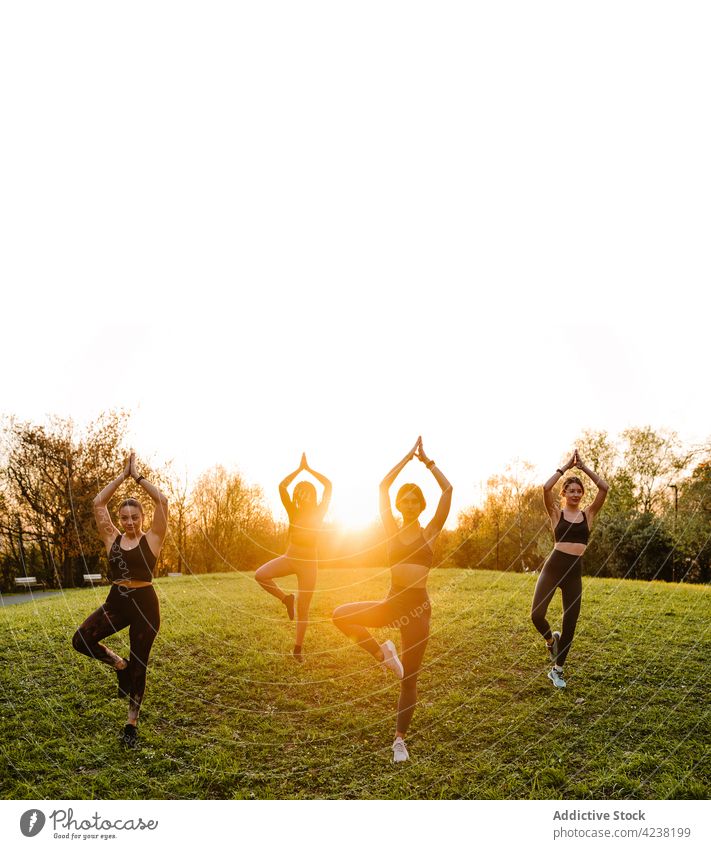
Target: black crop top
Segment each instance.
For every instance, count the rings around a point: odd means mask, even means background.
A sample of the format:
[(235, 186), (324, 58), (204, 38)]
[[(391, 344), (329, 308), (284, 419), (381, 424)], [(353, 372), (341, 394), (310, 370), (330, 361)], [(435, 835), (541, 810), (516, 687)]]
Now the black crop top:
[(399, 538), (399, 534), (395, 534), (392, 538), (388, 540), (388, 553), (389, 565), (393, 566), (400, 563), (410, 563), (422, 565), (430, 569), (433, 562), (434, 553), (421, 530), (419, 538), (408, 544), (403, 543)]
[(137, 546), (129, 550), (121, 549), (120, 544), (123, 535), (117, 536), (112, 545), (108, 556), (109, 564), (108, 578), (112, 582), (120, 580), (129, 580), (152, 581), (153, 577), (153, 571), (157, 559), (148, 545), (145, 533)]
[(584, 511), (582, 511), (583, 519), (581, 522), (570, 522), (564, 518), (562, 510), (559, 521), (554, 530), (554, 537), (556, 542), (579, 543), (587, 545), (589, 538), (589, 529)]

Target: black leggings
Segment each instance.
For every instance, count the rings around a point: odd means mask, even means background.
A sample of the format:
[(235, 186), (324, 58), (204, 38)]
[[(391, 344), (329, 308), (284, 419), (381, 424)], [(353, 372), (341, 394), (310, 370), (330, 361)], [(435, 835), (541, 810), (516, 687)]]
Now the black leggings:
[(106, 601), (83, 622), (73, 636), (72, 645), (79, 652), (114, 667), (116, 656), (99, 641), (129, 626), (130, 654), (129, 665), (130, 691), (129, 695), (131, 716), (137, 719), (145, 689), (147, 663), (152, 645), (160, 626), (159, 602), (153, 586), (131, 588), (112, 585)]
[(368, 650), (368, 643), (372, 643), (375, 651), (378, 646), (364, 628), (398, 627), (401, 633), (402, 647), (401, 658), (404, 676), (401, 682), (396, 731), (404, 733), (408, 730), (417, 702), (417, 680), (429, 637), (431, 613), (430, 600), (426, 589), (419, 589), (391, 587), (386, 599), (379, 602), (365, 602), (342, 605), (333, 612), (334, 622), (345, 634), (355, 637)]
[(558, 649), (557, 664), (563, 666), (572, 642), (581, 606), (582, 580), (582, 556), (568, 554), (555, 549), (544, 564), (536, 584), (532, 605), (531, 616), (534, 625), (546, 640), (550, 640), (552, 636), (549, 624), (545, 617), (549, 605), (557, 587), (561, 588), (563, 607), (562, 630)]

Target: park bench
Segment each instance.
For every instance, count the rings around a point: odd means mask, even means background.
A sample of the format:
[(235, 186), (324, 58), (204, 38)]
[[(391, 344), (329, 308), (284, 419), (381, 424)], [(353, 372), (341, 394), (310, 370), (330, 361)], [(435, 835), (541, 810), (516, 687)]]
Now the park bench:
[(15, 577), (15, 583), (16, 587), (31, 590), (34, 588), (44, 588), (45, 584), (41, 582), (35, 577)]
[(170, 572), (166, 574), (168, 574), (168, 577), (173, 577), (171, 578), (177, 577), (181, 577), (183, 573), (179, 572)]
[(103, 581), (103, 577), (101, 573), (83, 573), (84, 584), (87, 585), (88, 584), (92, 586), (95, 584), (101, 584)]

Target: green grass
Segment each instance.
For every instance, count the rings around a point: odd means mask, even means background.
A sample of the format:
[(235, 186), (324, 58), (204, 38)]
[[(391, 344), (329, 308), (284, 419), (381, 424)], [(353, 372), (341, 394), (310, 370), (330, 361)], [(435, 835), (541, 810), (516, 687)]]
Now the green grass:
[[(388, 576), (376, 572), (322, 571), (301, 667), (290, 659), (294, 627), (277, 601), (263, 593), (245, 572), (157, 581), (163, 624), (153, 650), (137, 751), (122, 751), (116, 737), (125, 717), (125, 704), (113, 698), (116, 678), (111, 670), (74, 652), (69, 641), (74, 629), (105, 597), (106, 589), (74, 590), (60, 598), (0, 609), (0, 798), (580, 798), (707, 798), (709, 794), (709, 625), (711, 606), (708, 587), (585, 578), (582, 614), (567, 666), (568, 689), (556, 692), (547, 679), (545, 650), (528, 617), (535, 576), (439, 569), (431, 574), (432, 632), (419, 685), (419, 703), (409, 735), (411, 762), (396, 767), (389, 762), (398, 685), (332, 626), (329, 613), (337, 603), (384, 596)], [(127, 651), (127, 631), (106, 641), (117, 651)], [(559, 594), (548, 612), (551, 623), (561, 623)]]

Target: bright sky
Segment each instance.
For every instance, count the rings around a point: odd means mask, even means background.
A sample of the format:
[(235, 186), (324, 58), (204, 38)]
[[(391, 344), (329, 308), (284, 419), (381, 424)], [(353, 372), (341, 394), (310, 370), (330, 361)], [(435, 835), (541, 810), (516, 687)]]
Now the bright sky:
[[(306, 451), (311, 464), (334, 480), (333, 518), (356, 525), (377, 516), (377, 482), (422, 433), (426, 450), (455, 485), (454, 512), (479, 499), (483, 482), (516, 458), (530, 460), (547, 478), (583, 428), (670, 427), (691, 443), (711, 435), (711, 394), (708, 389), (711, 156), (709, 11), (703, 3), (399, 3), (323, 3), (17, 4), (4, 10), (0, 38), (1, 274), (3, 284), (2, 411), (40, 422), (51, 412), (85, 422), (109, 407), (132, 410), (132, 440), (137, 453), (197, 474), (215, 463), (238, 467), (279, 508), (276, 485)], [(438, 488), (418, 463), (401, 478), (424, 482), (433, 509)]]

